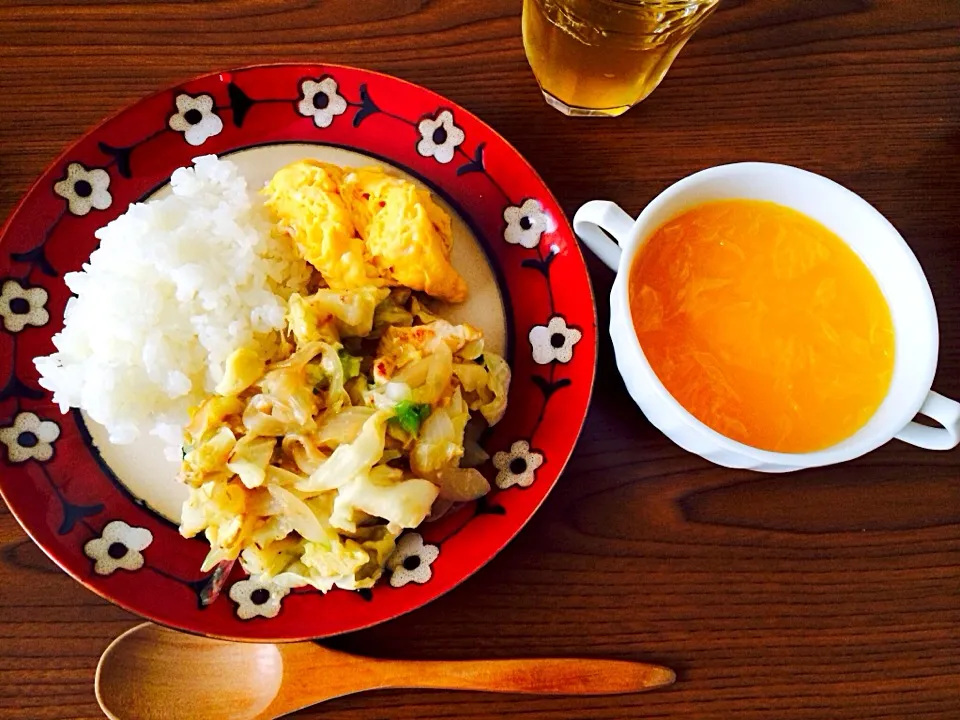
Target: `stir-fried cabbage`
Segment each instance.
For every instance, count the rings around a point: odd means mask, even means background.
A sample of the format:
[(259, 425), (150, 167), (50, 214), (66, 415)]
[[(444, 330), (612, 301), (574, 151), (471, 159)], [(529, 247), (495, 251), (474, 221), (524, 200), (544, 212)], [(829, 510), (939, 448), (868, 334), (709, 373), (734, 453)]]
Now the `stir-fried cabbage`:
[(256, 351), (250, 348), (239, 348), (228, 356), (225, 366), (224, 375), (216, 387), (216, 393), (223, 396), (234, 396), (238, 395), (249, 387), (263, 374), (265, 367), (265, 361)]
[(511, 378), (511, 371), (508, 364), (498, 355), (487, 352), (484, 356), (484, 366), (488, 373), (487, 392), (479, 391), (483, 402), (479, 407), (480, 412), (490, 425), (494, 425), (501, 420), (506, 411), (509, 386)]
[(302, 492), (319, 493), (340, 488), (361, 473), (369, 471), (380, 458), (384, 449), (384, 438), (386, 422), (391, 415), (390, 411), (378, 411), (365, 421), (359, 434), (353, 442), (339, 445), (327, 461), (322, 463), (315, 472), (297, 484), (297, 489)]
[(316, 441), (320, 444), (334, 449), (344, 443), (352, 443), (360, 434), (366, 422), (376, 413), (376, 409), (365, 406), (351, 406), (331, 415), (325, 416), (315, 436)]
[(457, 388), (448, 404), (435, 410), (424, 422), (410, 455), (410, 465), (412, 470), (423, 478), (436, 479), (438, 473), (442, 468), (457, 467), (463, 452), (464, 431), (469, 418), (469, 411), (463, 399), (459, 388)]
[(509, 368), (502, 358), (484, 349), (482, 332), (469, 325), (454, 325), (435, 315), (407, 289), (366, 287), (340, 291), (324, 287), (310, 295), (290, 294), (286, 329), (260, 353), (245, 347), (230, 355), (216, 392), (194, 410), (185, 431), (181, 479), (191, 488), (182, 514), (181, 533), (188, 536), (204, 534), (211, 546), (203, 569), (237, 559), (247, 571), (285, 587), (309, 585), (325, 592), (334, 587), (357, 589), (372, 586), (382, 574), (400, 533), (463, 503), (484, 496), (491, 487), (476, 467), (489, 459), (477, 442), (480, 432), (503, 417), (510, 378)]
[(263, 484), (266, 478), (266, 469), (272, 459), (276, 446), (276, 439), (272, 437), (262, 437), (254, 435), (245, 435), (234, 445), (225, 469), (235, 474), (247, 488), (255, 488)]
[(407, 327), (413, 324), (414, 316), (412, 312), (405, 307), (411, 296), (410, 291), (404, 288), (399, 288), (392, 291), (375, 309), (373, 326), (371, 336), (380, 337), (384, 329), (390, 326), (401, 327)]
[(381, 466), (370, 472), (359, 475), (341, 487), (334, 502), (333, 513), (330, 519), (331, 524), (341, 530), (355, 532), (358, 522), (362, 522), (367, 516), (381, 518), (387, 521), (388, 528), (398, 533), (403, 529), (417, 527), (429, 513), (433, 502), (439, 493), (439, 488), (429, 481), (417, 478), (403, 480), (403, 472), (387, 466)]

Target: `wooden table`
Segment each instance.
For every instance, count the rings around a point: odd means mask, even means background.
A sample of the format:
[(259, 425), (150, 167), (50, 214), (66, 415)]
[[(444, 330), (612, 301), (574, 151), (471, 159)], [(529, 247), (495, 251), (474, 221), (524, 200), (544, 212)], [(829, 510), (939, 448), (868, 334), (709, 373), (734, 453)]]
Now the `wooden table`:
[[(384, 655), (429, 658), (591, 655), (655, 661), (678, 669), (678, 683), (668, 691), (609, 699), (546, 699), (432, 692), (387, 692), (337, 701), (303, 717), (400, 719), (481, 718), (667, 718), (800, 720), (960, 718), (960, 452), (926, 453), (896, 442), (846, 466), (776, 477), (720, 469), (678, 449), (650, 426), (626, 395), (605, 338), (592, 410), (574, 459), (541, 512), (503, 554), (458, 590), (406, 618), (338, 640), (335, 645)], [(141, 0), (7, 0), (0, 5), (0, 214), (5, 217), (30, 184), (64, 147), (97, 121), (143, 95), (192, 75), (243, 64), (282, 60), (326, 60), (382, 70), (430, 87), (468, 108), (493, 125), (534, 164), (571, 215), (583, 201), (604, 196), (635, 212), (668, 184), (707, 165), (750, 159), (791, 163), (828, 175), (863, 195), (902, 230), (927, 273), (940, 312), (941, 348), (936, 390), (960, 398), (960, 4), (955, 0), (725, 0), (652, 97), (618, 120), (569, 120), (544, 105), (522, 53), (519, 0), (381, 0), (148, 2)], [(0, 520), (0, 718), (98, 718), (92, 674), (101, 650), (138, 619), (91, 594), (52, 565), (3, 508)], [(613, 274), (591, 259), (602, 324)]]

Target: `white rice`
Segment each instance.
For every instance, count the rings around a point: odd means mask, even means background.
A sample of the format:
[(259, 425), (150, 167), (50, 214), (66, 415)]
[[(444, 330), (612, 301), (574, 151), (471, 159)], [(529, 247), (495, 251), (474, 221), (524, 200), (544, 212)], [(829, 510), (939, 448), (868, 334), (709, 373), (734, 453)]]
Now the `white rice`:
[(234, 349), (263, 342), (266, 333), (282, 328), (285, 310), (284, 298), (306, 278), (306, 268), (285, 241), (271, 238), (262, 202), (248, 189), (235, 164), (210, 156), (196, 158), (194, 168), (180, 168), (171, 176), (172, 194), (147, 203), (131, 205), (127, 212), (95, 233), (101, 244), (80, 271), (65, 275), (66, 286), (76, 295), (66, 305), (64, 330), (52, 338), (58, 352), (35, 360), (42, 386), (52, 391), (63, 413), (75, 406), (108, 429), (111, 443), (131, 444), (145, 430), (159, 436), (171, 446), (179, 447), (189, 408), (202, 400), (222, 378), (226, 358)]

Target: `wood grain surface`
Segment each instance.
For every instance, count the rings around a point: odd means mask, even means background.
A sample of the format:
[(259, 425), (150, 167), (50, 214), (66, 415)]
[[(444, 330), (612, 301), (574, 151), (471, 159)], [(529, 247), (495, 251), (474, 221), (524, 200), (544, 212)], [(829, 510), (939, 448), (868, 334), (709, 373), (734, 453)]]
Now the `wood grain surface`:
[[(678, 683), (666, 691), (615, 698), (570, 699), (399, 690), (343, 699), (301, 717), (388, 720), (516, 717), (546, 719), (696, 718), (705, 720), (956, 719), (960, 716), (960, 452), (925, 453), (896, 442), (847, 465), (775, 478), (717, 468), (674, 447), (649, 424), (627, 397), (604, 339), (593, 406), (575, 457), (545, 507), (503, 554), (462, 587), (413, 615), (334, 642), (352, 651), (424, 659), (568, 655), (600, 656), (662, 663), (678, 670)], [(751, 159), (791, 163), (828, 175), (864, 196), (901, 229), (928, 275), (940, 317), (941, 347), (936, 390), (960, 398), (960, 3), (955, 0), (726, 0), (678, 60), (663, 84), (644, 104), (617, 120), (569, 120), (544, 105), (523, 56), (517, 0), (3, 0), (0, 4), (0, 216), (6, 216), (40, 171), (87, 128), (141, 96), (199, 73), (262, 61), (302, 60), (346, 63), (392, 73), (440, 92), (488, 121), (531, 160), (571, 215), (584, 200), (608, 197), (635, 212), (669, 183), (712, 164)], [(0, 718), (100, 718), (91, 685), (97, 658), (111, 639), (138, 619), (91, 594), (53, 566), (3, 508), (0, 512)], [(603, 324), (613, 273), (590, 260)]]

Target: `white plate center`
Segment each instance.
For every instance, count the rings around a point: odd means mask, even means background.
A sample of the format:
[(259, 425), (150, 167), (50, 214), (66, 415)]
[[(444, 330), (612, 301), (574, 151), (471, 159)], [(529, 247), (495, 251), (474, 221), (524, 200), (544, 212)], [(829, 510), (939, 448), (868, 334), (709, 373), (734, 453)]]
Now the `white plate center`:
[[(96, 449), (119, 481), (132, 495), (166, 519), (179, 525), (181, 507), (187, 496), (187, 488), (176, 481), (179, 463), (166, 460), (162, 441), (146, 434), (131, 445), (116, 445), (109, 443), (105, 428), (83, 416)], [(506, 342), (506, 317), (503, 300), (496, 276), (480, 243), (458, 212), (447, 203), (443, 197), (435, 194), (435, 200), (451, 215), (454, 240), (451, 262), (468, 283), (469, 293), (467, 301), (459, 305), (444, 305), (439, 313), (453, 323), (468, 322), (484, 331), (486, 344), (492, 351), (503, 354)], [(280, 168), (299, 159), (312, 158), (344, 166), (360, 167), (373, 165), (391, 168), (400, 175), (420, 185), (420, 181), (397, 167), (378, 159), (340, 148), (307, 144), (264, 145), (223, 155), (237, 165), (251, 192), (256, 192), (265, 185)], [(169, 194), (171, 187), (167, 183), (149, 199), (159, 198)]]

